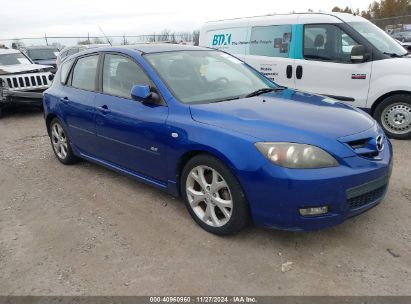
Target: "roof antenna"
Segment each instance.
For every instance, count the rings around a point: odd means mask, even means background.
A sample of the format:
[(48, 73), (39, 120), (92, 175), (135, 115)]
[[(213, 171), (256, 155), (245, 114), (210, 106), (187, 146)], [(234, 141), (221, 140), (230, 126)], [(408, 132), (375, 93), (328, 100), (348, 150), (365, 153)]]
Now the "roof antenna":
[(112, 45), (112, 44), (108, 37), (104, 32), (100, 26), (99, 27), (99, 28), (102, 33), (106, 39), (107, 41), (110, 45), (111, 47)]

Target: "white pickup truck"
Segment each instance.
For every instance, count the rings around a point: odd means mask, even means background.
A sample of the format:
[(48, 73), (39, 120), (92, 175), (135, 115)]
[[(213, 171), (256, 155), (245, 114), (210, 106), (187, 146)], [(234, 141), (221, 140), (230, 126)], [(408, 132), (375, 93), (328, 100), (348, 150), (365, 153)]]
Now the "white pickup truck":
[(49, 71), (53, 68), (49, 66), (35, 64), (28, 58), (18, 50), (10, 49), (0, 49), (0, 116), (1, 118), (3, 109), (7, 106), (18, 104), (42, 104), (42, 95), (45, 90), (50, 87), (53, 77), (52, 73)]

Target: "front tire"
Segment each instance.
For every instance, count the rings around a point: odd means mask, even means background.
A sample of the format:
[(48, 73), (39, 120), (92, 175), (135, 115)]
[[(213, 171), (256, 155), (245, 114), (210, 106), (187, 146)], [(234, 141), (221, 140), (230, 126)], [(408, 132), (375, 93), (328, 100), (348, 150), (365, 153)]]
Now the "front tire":
[(376, 109), (374, 115), (375, 119), (378, 121), (383, 128), (385, 132), (390, 138), (399, 139), (411, 139), (411, 95), (403, 94), (396, 94), (388, 97), (379, 104)]
[(76, 163), (78, 159), (74, 154), (71, 148), (69, 139), (67, 133), (64, 128), (60, 121), (55, 117), (50, 124), (50, 137), (53, 151), (58, 160), (63, 164), (68, 165)]
[(211, 156), (205, 154), (196, 156), (187, 163), (184, 168), (181, 177), (181, 193), (184, 198), (186, 206), (190, 214), (196, 223), (205, 230), (216, 235), (230, 235), (238, 233), (248, 222), (249, 218), (249, 211), (247, 201), (244, 193), (238, 181), (228, 168), (219, 160)]

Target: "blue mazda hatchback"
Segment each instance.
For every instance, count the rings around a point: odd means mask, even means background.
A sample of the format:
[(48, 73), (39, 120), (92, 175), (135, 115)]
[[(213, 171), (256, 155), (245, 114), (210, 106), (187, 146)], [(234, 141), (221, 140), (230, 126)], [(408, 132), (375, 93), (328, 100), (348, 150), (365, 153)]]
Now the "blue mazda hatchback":
[(60, 68), (52, 85), (44, 94), (45, 119), (53, 150), (58, 160), (64, 164), (71, 164), (80, 158), (97, 163), (183, 198), (190, 214), (199, 226), (212, 233), (223, 235), (236, 233), (251, 220), (258, 226), (290, 230), (317, 230), (338, 224), (375, 206), (382, 200), (387, 190), (392, 167), (392, 146), (380, 127), (373, 119), (362, 111), (328, 98), (279, 87), (249, 66), (236, 58), (223, 52), (204, 48), (174, 45), (145, 44), (132, 46), (92, 49), (67, 58)]

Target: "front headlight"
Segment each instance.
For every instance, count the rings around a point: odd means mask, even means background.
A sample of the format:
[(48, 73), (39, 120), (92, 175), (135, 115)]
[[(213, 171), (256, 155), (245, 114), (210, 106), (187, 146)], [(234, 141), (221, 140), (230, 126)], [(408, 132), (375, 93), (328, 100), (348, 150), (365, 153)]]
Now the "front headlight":
[(315, 146), (305, 144), (287, 143), (280, 142), (280, 143), (260, 142), (255, 144), (259, 151), (267, 158), (275, 164), (287, 168), (310, 169), (332, 167), (338, 166), (338, 163), (335, 158), (325, 151)]

